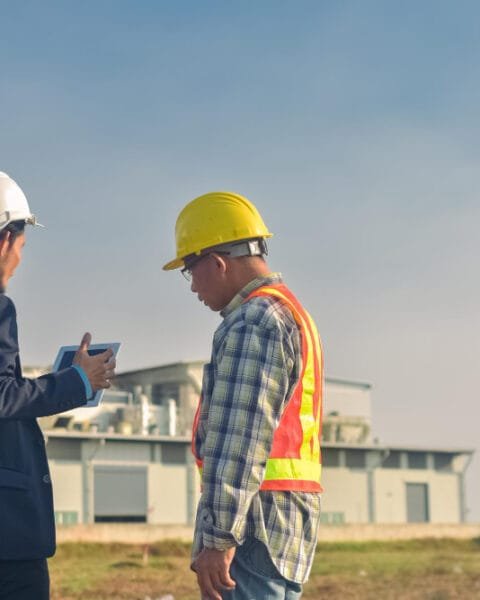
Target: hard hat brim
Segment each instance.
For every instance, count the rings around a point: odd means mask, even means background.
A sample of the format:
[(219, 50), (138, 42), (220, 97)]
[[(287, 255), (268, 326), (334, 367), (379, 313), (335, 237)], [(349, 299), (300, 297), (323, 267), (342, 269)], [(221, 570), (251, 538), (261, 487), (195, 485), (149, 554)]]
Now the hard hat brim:
[[(184, 258), (177, 257), (164, 265), (162, 269), (166, 271), (182, 268), (185, 266)], [(230, 243), (237, 243), (243, 241), (247, 241), (251, 238), (247, 238), (244, 240), (235, 240), (228, 241), (224, 244), (215, 245), (205, 249), (200, 249), (192, 254), (200, 256), (203, 250), (208, 250), (215, 251), (215, 248), (219, 248)], [(268, 232), (268, 233), (258, 237), (265, 240), (274, 237), (272, 233)], [(252, 239), (257, 239), (256, 237)]]
[(176, 269), (184, 267), (184, 263), (183, 259), (179, 258), (176, 258), (171, 261), (165, 264), (162, 268), (163, 270), (167, 271)]

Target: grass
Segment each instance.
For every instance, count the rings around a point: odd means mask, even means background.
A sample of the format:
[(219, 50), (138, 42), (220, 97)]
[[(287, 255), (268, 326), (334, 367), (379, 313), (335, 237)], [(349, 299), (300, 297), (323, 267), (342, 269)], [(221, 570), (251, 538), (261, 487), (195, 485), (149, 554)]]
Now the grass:
[(305, 587), (305, 598), (315, 599), (327, 597), (332, 598), (368, 600), (372, 599), (413, 600), (446, 600), (461, 599), (469, 600), (480, 599), (480, 545), (477, 540), (462, 540), (431, 539), (394, 542), (380, 542), (323, 544), (318, 548), (309, 583)]
[[(436, 539), (386, 542), (322, 543), (318, 546), (309, 582), (305, 585), (303, 598), (311, 600), (422, 600), (480, 600), (480, 538), (468, 540)], [(155, 600), (170, 594), (177, 600), (199, 600), (195, 576), (189, 569), (190, 545), (177, 541), (165, 541), (148, 546), (148, 550), (139, 545), (68, 543), (60, 545), (56, 555), (50, 562), (52, 585), (52, 600)]]

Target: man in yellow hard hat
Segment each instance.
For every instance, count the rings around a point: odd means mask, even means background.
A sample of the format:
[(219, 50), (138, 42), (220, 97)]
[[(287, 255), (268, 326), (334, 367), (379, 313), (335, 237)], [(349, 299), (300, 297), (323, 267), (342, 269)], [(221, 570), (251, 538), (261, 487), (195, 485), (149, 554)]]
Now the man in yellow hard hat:
[(192, 568), (196, 573), (203, 600), (298, 599), (310, 571), (315, 549), (320, 513), (320, 492), (321, 459), (320, 446), (323, 378), (323, 355), (314, 322), (277, 273), (271, 273), (265, 260), (266, 241), (271, 235), (256, 208), (245, 197), (229, 192), (213, 192), (195, 199), (180, 212), (176, 225), (176, 257), (163, 267), (167, 270), (179, 268), (191, 283), (191, 290), (211, 309), (219, 312), (224, 319), (214, 334), (211, 360), (204, 368), (202, 393), (194, 422), (192, 447), (202, 481), (202, 492), (198, 508), (192, 553)]

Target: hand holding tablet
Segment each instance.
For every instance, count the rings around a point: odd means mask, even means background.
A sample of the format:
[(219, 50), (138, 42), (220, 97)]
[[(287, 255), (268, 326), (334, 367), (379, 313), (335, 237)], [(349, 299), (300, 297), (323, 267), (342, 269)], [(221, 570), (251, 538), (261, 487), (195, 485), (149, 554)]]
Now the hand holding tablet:
[(76, 364), (83, 369), (95, 394), (93, 398), (88, 401), (85, 406), (98, 406), (103, 395), (104, 389), (110, 388), (110, 380), (115, 374), (116, 356), (120, 347), (120, 343), (91, 344), (91, 335), (87, 332), (83, 337), (80, 346), (62, 346), (59, 351), (54, 364), (53, 371), (61, 370)]

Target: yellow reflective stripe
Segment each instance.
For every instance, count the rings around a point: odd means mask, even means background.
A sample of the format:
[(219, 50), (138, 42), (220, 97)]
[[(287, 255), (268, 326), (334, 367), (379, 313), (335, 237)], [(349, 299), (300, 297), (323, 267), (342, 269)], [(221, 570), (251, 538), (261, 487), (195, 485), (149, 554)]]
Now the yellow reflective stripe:
[(321, 386), (319, 392), (319, 405), (316, 417), (316, 433), (313, 444), (313, 458), (320, 460), (320, 425), (322, 413), (323, 393), (323, 350), (321, 346), (320, 339), (316, 326), (310, 314), (305, 310), (306, 317), (308, 318), (313, 333), (315, 350), (317, 358), (319, 362), (319, 370), (321, 381), (316, 384)]
[(271, 480), (304, 480), (320, 482), (321, 476), (321, 464), (318, 462), (309, 461), (301, 459), (289, 458), (270, 458), (267, 460), (264, 481)]
[(313, 397), (315, 386), (314, 349), (310, 333), (302, 315), (302, 327), (306, 341), (307, 349), (306, 363), (302, 383), (303, 389), (302, 400), (300, 410), (300, 419), (304, 433), (302, 445), (300, 451), (301, 458), (306, 459), (312, 459), (311, 440), (316, 438), (316, 425), (313, 406)]
[[(304, 317), (289, 298), (276, 288), (263, 287), (262, 291), (282, 299), (288, 306), (292, 312), (295, 319), (300, 326), (306, 342), (306, 363), (302, 380), (302, 389), (303, 391), (299, 417), (302, 426), (303, 438), (300, 453), (301, 458), (309, 460), (313, 458), (318, 461), (320, 457), (319, 433), (320, 421), (319, 416), (316, 420), (313, 413), (313, 396), (316, 384), (314, 358), (315, 354), (315, 340), (313, 340)], [(305, 315), (309, 320), (315, 333), (317, 331), (309, 314), (304, 310)], [(313, 457), (312, 455), (311, 442), (313, 438)], [(302, 360), (305, 359), (302, 355)]]

